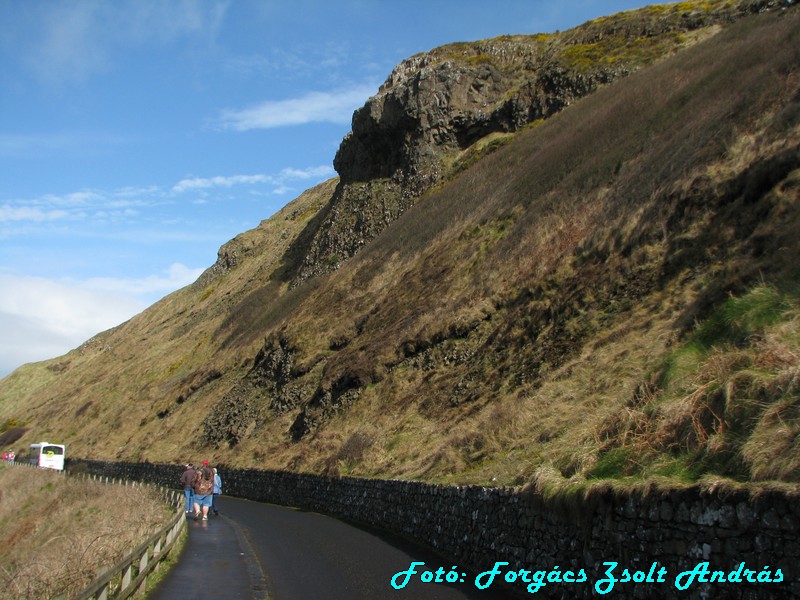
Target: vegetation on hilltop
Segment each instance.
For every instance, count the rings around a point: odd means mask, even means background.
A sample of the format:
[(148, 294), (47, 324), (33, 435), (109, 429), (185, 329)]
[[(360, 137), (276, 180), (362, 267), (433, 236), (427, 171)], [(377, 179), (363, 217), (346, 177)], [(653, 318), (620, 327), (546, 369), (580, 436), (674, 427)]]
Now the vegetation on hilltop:
[[(398, 216), (391, 177), (360, 182), (348, 192), (352, 205), (332, 204), (336, 180), (309, 191), (276, 216), (222, 248), (218, 262), (195, 285), (175, 293), (126, 324), (62, 358), (22, 368), (0, 383), (1, 416), (25, 422), (32, 436), (67, 440), (74, 453), (87, 457), (182, 461), (200, 454), (221, 464), (367, 476), (520, 485), (530, 481), (667, 478), (673, 482), (694, 481), (708, 474), (745, 481), (774, 479), (797, 483), (800, 430), (798, 251), (800, 223), (800, 20), (795, 10), (750, 16), (733, 23), (714, 17), (711, 36), (702, 10), (648, 8), (589, 23), (570, 33), (573, 48), (614, 38), (615, 32), (642, 27), (672, 36), (674, 19), (696, 22), (696, 43), (598, 90), (551, 117), (511, 133), (492, 133), (445, 162), (449, 173)], [(337, 221), (353, 231), (373, 210), (386, 225), (374, 238), (351, 240), (358, 252), (346, 262), (315, 237), (322, 223)], [(335, 272), (297, 282), (296, 276), (314, 243), (319, 257), (333, 256)], [(759, 2), (708, 2), (710, 10), (747, 12)]]

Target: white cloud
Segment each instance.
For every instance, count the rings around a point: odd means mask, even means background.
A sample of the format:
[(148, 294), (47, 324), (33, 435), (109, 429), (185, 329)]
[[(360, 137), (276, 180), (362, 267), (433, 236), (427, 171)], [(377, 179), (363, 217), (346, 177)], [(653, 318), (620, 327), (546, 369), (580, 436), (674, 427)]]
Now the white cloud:
[(120, 221), (129, 222), (140, 213), (140, 209), (155, 205), (165, 195), (156, 188), (124, 188), (120, 190), (83, 190), (59, 195), (55, 194), (45, 194), (36, 198), (7, 200), (0, 205), (0, 224), (17, 223), (33, 223), (40, 224), (61, 221), (69, 221), (73, 222), (91, 220), (98, 222)]
[(204, 178), (191, 178), (183, 179), (173, 186), (172, 191), (178, 193), (186, 191), (221, 187), (226, 188), (238, 185), (257, 185), (268, 184), (277, 186), (282, 189), (289, 180), (305, 180), (330, 177), (335, 173), (331, 166), (318, 166), (304, 169), (285, 168), (277, 174), (262, 174), (219, 176)]
[(61, 196), (49, 194), (45, 195), (41, 200), (55, 206), (61, 206), (71, 208), (83, 208), (103, 203), (107, 201), (107, 194), (101, 192), (96, 190), (81, 190), (81, 191), (69, 193)]
[(377, 90), (377, 86), (370, 84), (346, 89), (324, 92), (311, 92), (298, 98), (263, 102), (253, 106), (241, 109), (230, 109), (222, 111), (218, 123), (221, 128), (239, 131), (272, 128), (318, 122), (349, 124), (354, 111), (363, 105), (370, 96)]
[(52, 358), (59, 356), (76, 347), (89, 336), (82, 339), (62, 335), (43, 326), (38, 319), (22, 315), (10, 314), (0, 310), (0, 330), (4, 331), (0, 342), (0, 378), (4, 376), (23, 364)]
[(52, 358), (64, 354), (98, 333), (120, 324), (143, 310), (154, 300), (195, 281), (204, 269), (193, 269), (175, 262), (162, 274), (135, 279), (94, 278), (82, 282), (53, 280), (42, 278), (0, 274), (0, 342), (0, 378), (24, 363)]
[(8, 205), (4, 205), (0, 207), (0, 222), (22, 221), (43, 222), (63, 219), (69, 216), (69, 213), (63, 210), (44, 210), (40, 208), (28, 206), (14, 207)]
[(0, 309), (4, 314), (36, 319), (41, 324), (42, 328), (59, 336), (76, 339), (89, 335), (118, 324), (144, 308), (143, 304), (137, 300), (120, 296), (106, 290), (88, 289), (79, 283), (61, 282), (42, 278), (1, 275), (0, 280)]
[(135, 298), (110, 292), (87, 289), (78, 284), (60, 282), (41, 278), (0, 275), (0, 326), (4, 332), (0, 339), (0, 375), (4, 375), (23, 363), (51, 358), (66, 353), (94, 335), (121, 323), (142, 310), (146, 305)]
[(280, 173), (280, 177), (282, 180), (291, 179), (299, 179), (303, 180), (321, 177), (330, 177), (335, 171), (329, 166), (319, 166), (317, 167), (311, 167), (304, 169), (285, 168)]
[[(94, 225), (122, 224), (137, 228), (149, 218), (164, 221), (163, 216), (174, 211), (175, 195), (187, 192), (195, 192), (200, 196), (206, 196), (215, 189), (241, 186), (251, 193), (264, 185), (274, 186), (268, 193), (279, 195), (293, 190), (291, 182), (314, 183), (333, 176), (335, 172), (329, 164), (305, 168), (285, 168), (279, 172), (271, 174), (238, 174), (222, 176), (184, 178), (169, 188), (154, 186), (123, 187), (111, 190), (87, 189), (61, 194), (45, 194), (35, 198), (23, 199), (8, 199), (0, 201), (0, 239), (29, 233), (28, 227), (40, 228), (59, 222), (82, 223), (87, 226)], [(87, 235), (102, 237), (108, 229), (101, 229)], [(195, 204), (208, 198), (193, 198)], [(113, 236), (120, 236), (121, 232), (115, 231)], [(183, 215), (176, 223), (185, 220)], [(143, 235), (138, 230), (135, 235)]]
[(259, 174), (257, 175), (216, 176), (209, 178), (191, 178), (182, 180), (173, 187), (173, 192), (182, 192), (194, 189), (202, 189), (216, 187), (229, 187), (242, 184), (257, 184), (268, 183), (272, 180), (268, 175)]

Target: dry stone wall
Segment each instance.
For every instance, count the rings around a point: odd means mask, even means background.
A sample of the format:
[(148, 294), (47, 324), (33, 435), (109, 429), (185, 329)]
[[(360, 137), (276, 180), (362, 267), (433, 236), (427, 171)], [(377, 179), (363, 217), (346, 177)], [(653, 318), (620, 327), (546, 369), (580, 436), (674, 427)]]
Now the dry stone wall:
[[(800, 497), (780, 490), (761, 490), (757, 495), (744, 490), (653, 489), (622, 493), (600, 488), (585, 499), (557, 503), (518, 489), (441, 485), (410, 481), (339, 478), (283, 472), (220, 468), (227, 495), (307, 509), (407, 537), (434, 550), (442, 557), (441, 565), (416, 565), (410, 577), (433, 576), (438, 567), (469, 570), (479, 575), (463, 585), (505, 586), (525, 594), (535, 588), (538, 596), (587, 598), (605, 596), (622, 598), (800, 598), (797, 564), (800, 557)], [(183, 467), (176, 465), (91, 461), (70, 459), (68, 469), (176, 487)], [(413, 566), (398, 565), (399, 573)]]

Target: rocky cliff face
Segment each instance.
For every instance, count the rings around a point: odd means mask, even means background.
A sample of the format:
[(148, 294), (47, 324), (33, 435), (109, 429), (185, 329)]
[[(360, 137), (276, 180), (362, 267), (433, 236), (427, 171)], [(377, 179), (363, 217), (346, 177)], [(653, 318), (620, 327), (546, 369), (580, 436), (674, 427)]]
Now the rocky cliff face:
[(451, 44), (406, 59), (395, 68), (375, 96), (353, 114), (352, 130), (343, 140), (333, 162), (341, 181), (304, 257), (297, 282), (334, 270), (415, 203), (416, 199), (448, 176), (468, 149), (491, 134), (508, 134), (555, 114), (600, 87), (716, 32), (718, 26), (749, 14), (780, 8), (792, 3), (748, 0), (737, 2), (680, 3), (653, 7), (596, 20), (569, 31), (551, 34), (505, 36), (480, 42)]
[(441, 179), (444, 171), (442, 164), (446, 155), (464, 150), (491, 132), (514, 132), (531, 121), (549, 116), (595, 88), (599, 82), (608, 81), (625, 72), (624, 68), (603, 69), (587, 75), (574, 73), (553, 63), (554, 43), (551, 36), (520, 36), (498, 39), (472, 45), (463, 44), (448, 46), (410, 58), (395, 68), (376, 96), (354, 114), (352, 131), (343, 141), (333, 163), (344, 184), (386, 178), (395, 180), (411, 195), (419, 195)]

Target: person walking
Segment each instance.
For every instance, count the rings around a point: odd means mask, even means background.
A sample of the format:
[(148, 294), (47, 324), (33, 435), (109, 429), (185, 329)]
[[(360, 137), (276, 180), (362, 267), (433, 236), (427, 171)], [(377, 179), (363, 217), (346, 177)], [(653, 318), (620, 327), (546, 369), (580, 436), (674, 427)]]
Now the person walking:
[(187, 515), (192, 513), (193, 503), (193, 496), (194, 492), (192, 487), (195, 474), (195, 471), (192, 464), (190, 463), (184, 465), (185, 470), (180, 478), (180, 483), (184, 489), (185, 503), (185, 512)]
[(214, 478), (214, 474), (209, 465), (208, 461), (203, 460), (201, 469), (196, 470), (193, 480), (192, 485), (194, 493), (193, 499), (194, 519), (196, 520), (200, 517), (202, 509), (202, 521), (208, 521), (208, 512), (213, 498)]
[(222, 481), (217, 469), (218, 468), (213, 468), (214, 478), (213, 494), (212, 499), (212, 504), (211, 508), (215, 516), (219, 516), (219, 512), (217, 504), (217, 497), (221, 494), (222, 488)]

